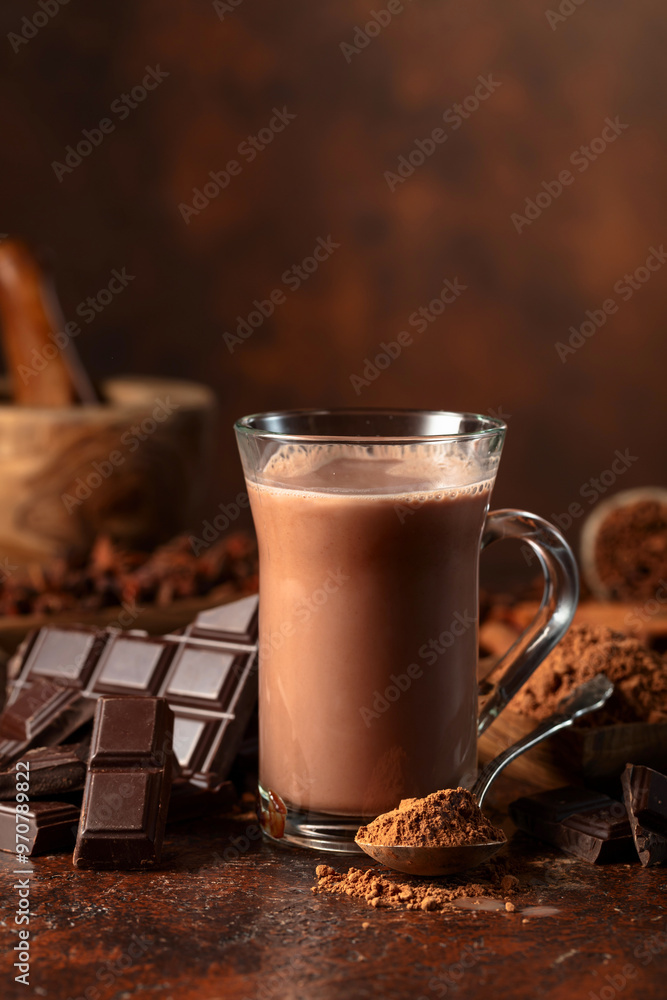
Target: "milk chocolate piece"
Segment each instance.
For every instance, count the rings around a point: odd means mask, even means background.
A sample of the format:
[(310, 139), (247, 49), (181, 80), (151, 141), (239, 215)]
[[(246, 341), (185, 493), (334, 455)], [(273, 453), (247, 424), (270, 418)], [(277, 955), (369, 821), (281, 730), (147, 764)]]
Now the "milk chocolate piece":
[[(86, 763), (89, 747), (87, 742), (57, 747), (43, 747), (28, 751), (21, 755), (21, 761), (29, 763), (29, 771), (26, 776), (30, 786), (29, 797), (48, 797), (78, 790), (84, 787), (86, 772)], [(16, 794), (16, 764), (0, 772), (0, 799), (14, 799)], [(19, 770), (19, 776), (25, 773)]]
[[(174, 712), (174, 753), (183, 775), (203, 788), (216, 789), (226, 778), (257, 699), (257, 625), (258, 597), (254, 595), (201, 613), (185, 633), (153, 638), (135, 631), (124, 633), (86, 629), (41, 628), (21, 652), (14, 697), (26, 685), (41, 675), (62, 682), (62, 674), (90, 700), (102, 695), (165, 696)], [(5, 746), (0, 743), (0, 762), (15, 759), (25, 747)]]
[(621, 778), (625, 802), (629, 817), (635, 844), (642, 866), (646, 867), (664, 863), (667, 859), (667, 776), (648, 767), (628, 764)]
[(603, 794), (573, 787), (567, 787), (539, 793), (533, 796), (516, 799), (509, 807), (510, 816), (518, 828), (568, 853), (593, 863), (630, 860), (635, 854), (630, 825), (624, 805)]
[(25, 853), (30, 856), (49, 854), (72, 849), (76, 833), (76, 827), (79, 817), (79, 810), (76, 806), (63, 802), (30, 801), (28, 813), (20, 813), (20, 822), (30, 828), (17, 839), (16, 803), (1, 801), (0, 806), (0, 850), (16, 854), (17, 843), (26, 845), (28, 849)]
[(160, 859), (171, 786), (173, 714), (164, 698), (127, 697), (100, 697), (97, 705), (81, 815), (74, 854), (74, 865), (80, 868), (111, 869), (142, 868), (155, 865)]

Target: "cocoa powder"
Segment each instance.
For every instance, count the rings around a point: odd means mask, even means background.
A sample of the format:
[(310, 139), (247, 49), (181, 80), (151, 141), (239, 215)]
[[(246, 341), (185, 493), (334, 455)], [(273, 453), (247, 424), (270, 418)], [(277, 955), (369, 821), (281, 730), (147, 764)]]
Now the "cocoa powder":
[(637, 639), (605, 627), (581, 624), (573, 626), (562, 641), (537, 669), (511, 702), (511, 710), (538, 720), (544, 719), (556, 711), (559, 701), (569, 695), (578, 685), (599, 673), (604, 673), (615, 684), (615, 691), (608, 703), (589, 720), (592, 725), (640, 721), (651, 722), (667, 722), (667, 659), (647, 648)]
[(506, 840), (503, 831), (491, 824), (481, 812), (472, 793), (466, 789), (460, 788), (441, 790), (422, 798), (411, 798), (402, 800), (397, 808), (378, 817), (368, 825), (360, 827), (357, 836), (358, 840), (369, 844), (419, 847), (434, 846), (456, 846)]
[(504, 870), (503, 866), (496, 864), (480, 869), (475, 882), (458, 883), (443, 885), (442, 880), (414, 879), (407, 876), (396, 875), (383, 869), (368, 869), (350, 868), (347, 873), (337, 873), (331, 866), (319, 865), (316, 869), (317, 883), (312, 889), (313, 893), (324, 892), (345, 895), (364, 900), (371, 907), (408, 910), (440, 911), (453, 908), (454, 901), (461, 898), (502, 897), (505, 901), (505, 909), (509, 911), (515, 908), (509, 897), (518, 890), (519, 880)]

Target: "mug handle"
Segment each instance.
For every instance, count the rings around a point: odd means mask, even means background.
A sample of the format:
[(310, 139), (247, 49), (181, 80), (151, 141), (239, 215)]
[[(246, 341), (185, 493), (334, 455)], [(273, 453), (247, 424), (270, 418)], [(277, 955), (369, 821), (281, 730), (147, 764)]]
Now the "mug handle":
[(502, 509), (488, 513), (481, 544), (482, 550), (499, 539), (510, 538), (520, 539), (528, 544), (536, 554), (545, 576), (545, 586), (540, 607), (534, 619), (499, 661), (495, 670), (502, 670), (502, 675), (483, 702), (478, 721), (478, 737), (487, 729), (532, 674), (537, 666), (553, 649), (569, 628), (576, 610), (579, 594), (579, 577), (577, 564), (571, 548), (557, 529), (540, 517), (520, 510)]

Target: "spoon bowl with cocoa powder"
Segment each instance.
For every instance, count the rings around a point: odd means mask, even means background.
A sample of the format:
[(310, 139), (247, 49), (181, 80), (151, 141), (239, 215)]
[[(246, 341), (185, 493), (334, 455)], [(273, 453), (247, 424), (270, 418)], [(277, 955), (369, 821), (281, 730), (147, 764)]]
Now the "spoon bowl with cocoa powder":
[(441, 790), (420, 799), (404, 799), (395, 810), (379, 815), (371, 824), (360, 827), (355, 839), (358, 846), (373, 859), (388, 867), (411, 875), (426, 876), (442, 876), (473, 868), (487, 861), (497, 853), (506, 842), (505, 834), (482, 814), (481, 807), (492, 783), (511, 761), (557, 732), (570, 726), (582, 716), (602, 707), (613, 693), (613, 684), (602, 673), (583, 684), (559, 704), (558, 711), (543, 722), (531, 733), (504, 751), (484, 767), (471, 790), (461, 788)]

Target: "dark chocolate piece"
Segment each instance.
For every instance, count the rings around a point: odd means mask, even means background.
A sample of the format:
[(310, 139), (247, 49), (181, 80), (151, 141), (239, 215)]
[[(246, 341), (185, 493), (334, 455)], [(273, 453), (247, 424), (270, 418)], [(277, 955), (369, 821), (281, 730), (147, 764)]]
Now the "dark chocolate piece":
[[(0, 768), (4, 768), (24, 755), (37, 739), (42, 746), (53, 746), (60, 743), (92, 718), (96, 702), (85, 697), (76, 688), (66, 687), (44, 679), (35, 679), (30, 684), (18, 687), (8, 705), (0, 717)], [(6, 737), (4, 733), (15, 734)]]
[(602, 794), (573, 787), (567, 787), (517, 799), (509, 807), (510, 816), (518, 828), (568, 853), (593, 863), (629, 860), (634, 856), (634, 847), (630, 825), (625, 808), (622, 804)]
[(140, 868), (155, 865), (160, 859), (171, 786), (173, 714), (164, 698), (126, 697), (100, 697), (97, 705), (81, 815), (74, 854), (74, 865), (80, 868), (111, 869)]
[[(107, 694), (166, 697), (174, 712), (174, 753), (184, 775), (202, 787), (216, 789), (226, 778), (257, 699), (257, 620), (258, 596), (253, 596), (201, 613), (184, 634), (151, 637), (135, 631), (126, 633), (109, 632), (102, 641), (97, 630), (43, 628), (23, 650), (14, 697), (38, 675), (59, 679), (63, 643), (70, 655), (78, 642), (81, 669), (76, 679), (83, 687), (82, 694), (91, 699)], [(0, 741), (0, 762), (16, 759), (26, 746), (3, 746)], [(42, 634), (59, 632), (58, 642), (47, 641)], [(59, 648), (61, 658), (56, 662), (53, 657)]]
[[(16, 854), (17, 843), (26, 845), (28, 849), (25, 853), (29, 856), (48, 854), (71, 850), (75, 840), (79, 811), (76, 806), (62, 802), (30, 801), (28, 813), (21, 813), (17, 825), (16, 802), (1, 802), (0, 803), (0, 850)], [(17, 826), (21, 832), (17, 841)], [(28, 828), (27, 834), (24, 829), (24, 823)]]
[(667, 776), (648, 767), (628, 764), (621, 777), (625, 802), (629, 817), (635, 844), (642, 866), (646, 867), (664, 863), (667, 859)]
[[(84, 787), (86, 772), (86, 761), (90, 743), (83, 742), (59, 747), (43, 747), (28, 751), (21, 755), (21, 760), (29, 763), (29, 797), (48, 797), (78, 790)], [(16, 794), (16, 766), (14, 765), (0, 772), (0, 799), (14, 799)]]
[(58, 715), (75, 703), (80, 696), (76, 689), (59, 684), (47, 679), (36, 679), (28, 686), (21, 689), (18, 695), (0, 716), (0, 736), (6, 739), (31, 742)]

